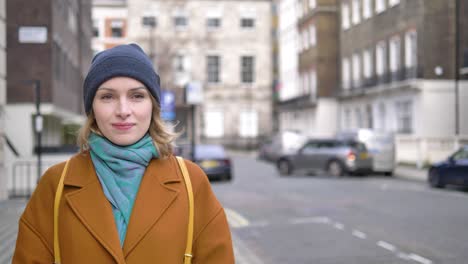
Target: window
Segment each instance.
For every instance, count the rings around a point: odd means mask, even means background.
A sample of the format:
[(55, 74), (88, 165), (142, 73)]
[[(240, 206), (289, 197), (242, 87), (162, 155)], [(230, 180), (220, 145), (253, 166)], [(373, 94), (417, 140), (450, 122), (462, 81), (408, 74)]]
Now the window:
[(413, 121), (412, 102), (408, 100), (409, 101), (401, 101), (396, 103), (397, 123), (397, 131), (400, 133), (412, 133), (413, 129), (412, 123)]
[(316, 0), (309, 0), (309, 8), (312, 9), (316, 8), (317, 4)]
[(379, 116), (380, 126), (380, 130), (385, 131), (386, 129), (386, 113), (385, 104), (383, 103), (382, 102), (379, 106)]
[(255, 65), (255, 61), (253, 56), (242, 56), (241, 59), (241, 79), (242, 83), (253, 83), (254, 81), (254, 75)]
[(373, 112), (372, 105), (368, 104), (366, 107), (366, 112), (367, 124), (367, 128), (372, 129), (373, 129)]
[(400, 0), (389, 0), (389, 7), (392, 7), (398, 5), (400, 2)]
[(242, 137), (246, 138), (253, 137), (257, 137), (258, 135), (258, 115), (256, 111), (254, 110), (245, 110), (240, 113), (240, 118), (239, 135)]
[(363, 59), (364, 77), (367, 78), (367, 79), (372, 77), (372, 70), (373, 66), (372, 59), (372, 55), (370, 50), (365, 50), (363, 53)]
[(304, 12), (303, 7), (303, 0), (297, 0), (297, 13), (299, 18), (303, 16)]
[(344, 58), (342, 61), (342, 85), (344, 89), (348, 89), (350, 85), (350, 63), (348, 58)]
[(363, 19), (367, 19), (371, 17), (372, 15), (372, 11), (371, 0), (363, 0)]
[(360, 0), (352, 0), (352, 21), (355, 25), (360, 23), (360, 5), (359, 7)]
[(316, 33), (316, 29), (315, 25), (311, 25), (309, 29), (309, 36), (310, 42), (310, 46), (314, 47), (316, 45), (317, 41)]
[(153, 28), (157, 26), (157, 18), (154, 16), (143, 16), (142, 19), (142, 23), (144, 27)]
[(386, 71), (386, 45), (385, 41), (382, 41), (378, 43), (376, 49), (376, 71), (377, 75), (383, 75)]
[(345, 30), (349, 28), (350, 26), (350, 16), (349, 18), (350, 12), (348, 3), (343, 3), (342, 6), (342, 12), (341, 16), (342, 22), (342, 28)]
[(241, 27), (244, 28), (254, 28), (255, 26), (255, 22), (254, 18), (241, 18)]
[(177, 15), (173, 17), (173, 21), (174, 25), (177, 29), (183, 29), (187, 27), (188, 25), (188, 20), (186, 16), (184, 15)]
[(362, 114), (360, 109), (358, 108), (356, 108), (355, 111), (356, 124), (356, 128), (360, 128), (364, 127), (362, 125)]
[(218, 17), (211, 17), (206, 19), (206, 24), (207, 28), (211, 29), (215, 29), (220, 27), (221, 25), (221, 19)]
[(386, 8), (385, 3), (386, 0), (375, 0), (375, 10), (377, 14), (383, 12), (385, 9)]
[(185, 72), (185, 56), (181, 54), (176, 54), (174, 58), (174, 68), (176, 72)]
[(352, 58), (353, 68), (353, 83), (355, 87), (360, 85), (361, 71), (360, 66), (361, 68), (360, 57), (358, 54), (354, 54)]
[(97, 19), (93, 19), (93, 36), (95, 37), (99, 37), (99, 21)]
[(390, 41), (390, 62), (389, 60), (390, 66), (390, 71), (392, 72), (396, 72), (399, 70), (400, 66), (400, 38), (398, 37), (393, 37)]
[(346, 109), (344, 112), (344, 118), (343, 122), (344, 130), (350, 129), (351, 127), (351, 111), (350, 109)]
[(207, 56), (207, 63), (206, 67), (207, 71), (207, 81), (210, 83), (216, 83), (220, 82), (220, 57), (215, 55), (209, 55), (211, 56)]
[(111, 36), (114, 37), (123, 37), (123, 28), (124, 24), (123, 20), (119, 19), (113, 19), (115, 20), (111, 20), (110, 27), (111, 25)]
[(416, 66), (417, 64), (417, 32), (415, 31), (410, 31), (406, 33), (405, 38), (405, 65), (407, 68), (411, 68)]
[(317, 73), (316, 69), (313, 69), (310, 73), (310, 78), (309, 76), (310, 82), (310, 93), (311, 99), (315, 100), (317, 96), (317, 88), (318, 84), (317, 77)]
[(223, 136), (224, 134), (224, 124), (223, 113), (220, 111), (206, 111), (204, 115), (204, 135), (209, 138), (219, 138)]
[(303, 45), (303, 49), (306, 50), (309, 48), (309, 34), (308, 30), (303, 30), (301, 36), (302, 34)]

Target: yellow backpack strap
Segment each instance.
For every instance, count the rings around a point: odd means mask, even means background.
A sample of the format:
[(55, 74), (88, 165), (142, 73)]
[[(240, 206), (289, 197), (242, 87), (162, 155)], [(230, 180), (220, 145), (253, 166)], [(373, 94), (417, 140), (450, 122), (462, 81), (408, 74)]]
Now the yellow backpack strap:
[(189, 203), (189, 219), (188, 224), (187, 243), (184, 256), (184, 264), (190, 264), (192, 257), (192, 247), (194, 227), (194, 201), (192, 187), (190, 178), (183, 158), (178, 156), (176, 157), (184, 179), (187, 191)]
[(60, 250), (59, 245), (58, 229), (58, 225), (59, 207), (61, 198), (64, 185), (64, 180), (66, 173), (68, 169), (69, 161), (71, 160), (67, 160), (65, 164), (65, 166), (62, 172), (56, 192), (55, 196), (54, 207), (54, 263), (56, 264), (60, 264), (61, 262)]

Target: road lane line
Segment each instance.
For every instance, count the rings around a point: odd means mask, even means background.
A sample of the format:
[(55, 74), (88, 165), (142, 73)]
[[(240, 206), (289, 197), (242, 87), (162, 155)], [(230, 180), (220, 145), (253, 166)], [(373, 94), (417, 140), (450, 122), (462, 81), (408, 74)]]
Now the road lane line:
[(368, 236), (364, 233), (358, 230), (353, 230), (352, 233), (352, 235), (361, 239), (366, 239), (367, 237)]
[(330, 219), (327, 217), (303, 217), (301, 218), (294, 218), (289, 220), (290, 223), (293, 224), (301, 224), (310, 223), (325, 224), (330, 222)]
[(387, 242), (383, 241), (378, 241), (377, 244), (378, 246), (383, 248), (392, 252), (395, 252), (396, 251), (396, 247), (393, 245)]
[(408, 257), (413, 260), (424, 264), (432, 264), (432, 261), (416, 254), (411, 253)]
[(249, 226), (249, 221), (244, 217), (238, 213), (231, 209), (227, 208), (223, 209), (225, 210), (228, 222), (229, 223), (231, 227), (236, 228), (246, 227)]

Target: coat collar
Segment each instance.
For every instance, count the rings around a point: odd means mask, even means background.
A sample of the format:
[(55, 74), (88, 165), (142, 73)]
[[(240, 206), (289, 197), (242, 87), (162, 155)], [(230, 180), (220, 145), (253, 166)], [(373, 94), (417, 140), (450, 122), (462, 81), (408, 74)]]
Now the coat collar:
[(175, 158), (171, 156), (165, 159), (152, 159), (145, 172), (139, 189), (137, 195), (128, 227), (123, 249), (121, 248), (116, 227), (113, 216), (112, 210), (109, 202), (105, 196), (97, 176), (89, 152), (78, 154), (72, 158), (69, 167), (68, 172), (64, 181), (65, 186), (77, 187), (80, 189), (67, 193), (65, 197), (68, 203), (79, 219), (95, 238), (114, 258), (119, 263), (125, 263), (125, 258), (135, 247), (150, 230), (151, 228), (171, 205), (179, 193), (178, 189), (172, 187), (167, 183), (176, 183), (181, 181), (181, 175)]

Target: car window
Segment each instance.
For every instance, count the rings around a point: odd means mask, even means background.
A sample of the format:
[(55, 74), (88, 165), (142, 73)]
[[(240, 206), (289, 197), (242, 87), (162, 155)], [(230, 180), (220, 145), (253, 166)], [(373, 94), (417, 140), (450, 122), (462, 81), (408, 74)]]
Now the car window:
[(365, 144), (364, 144), (360, 142), (354, 141), (350, 141), (345, 144), (355, 149), (360, 152), (366, 151), (367, 150)]
[(309, 142), (303, 147), (302, 152), (304, 154), (309, 154), (314, 152), (318, 149), (319, 145), (319, 143), (317, 142)]
[(222, 158), (225, 156), (225, 152), (223, 147), (218, 145), (200, 145), (196, 146), (195, 151), (196, 158), (200, 159), (207, 158)]
[(453, 159), (456, 160), (468, 159), (468, 150), (466, 149), (461, 149), (453, 155)]

